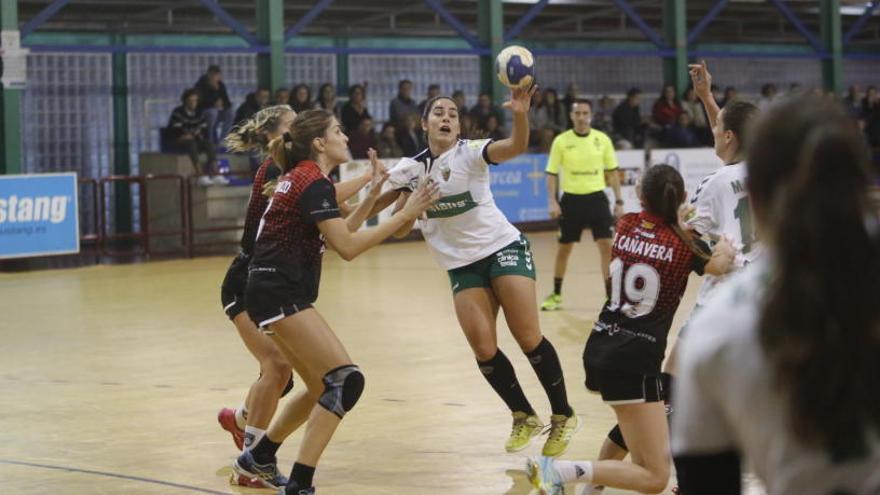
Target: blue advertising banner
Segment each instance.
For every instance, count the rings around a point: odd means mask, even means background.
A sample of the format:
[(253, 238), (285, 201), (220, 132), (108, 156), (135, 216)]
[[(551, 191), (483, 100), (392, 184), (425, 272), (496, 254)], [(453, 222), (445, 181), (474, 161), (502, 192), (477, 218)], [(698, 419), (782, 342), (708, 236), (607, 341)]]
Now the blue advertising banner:
[(515, 223), (549, 220), (546, 184), (546, 176), (544, 172), (548, 154), (524, 154), (499, 165), (490, 167), (491, 187), (496, 204), (510, 222)]
[(0, 259), (73, 253), (79, 252), (79, 237), (77, 189), (77, 178), (75, 172), (54, 174), (14, 175), (0, 176)]

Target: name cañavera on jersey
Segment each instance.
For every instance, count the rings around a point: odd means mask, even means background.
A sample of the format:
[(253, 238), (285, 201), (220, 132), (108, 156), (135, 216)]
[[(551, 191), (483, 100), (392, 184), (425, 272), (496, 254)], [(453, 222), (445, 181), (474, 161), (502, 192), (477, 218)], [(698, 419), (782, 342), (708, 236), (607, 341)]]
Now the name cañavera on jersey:
[(616, 239), (615, 244), (617, 249), (630, 253), (662, 261), (671, 262), (675, 253), (673, 248), (651, 243), (637, 238), (621, 235)]

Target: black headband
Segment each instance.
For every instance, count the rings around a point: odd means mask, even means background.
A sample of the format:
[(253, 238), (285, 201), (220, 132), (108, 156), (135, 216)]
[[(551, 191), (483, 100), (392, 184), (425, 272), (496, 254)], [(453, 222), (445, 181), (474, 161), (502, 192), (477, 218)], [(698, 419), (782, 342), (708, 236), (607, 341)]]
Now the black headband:
[(283, 138), (284, 142), (288, 143), (293, 141), (292, 136), (289, 132), (285, 132), (283, 135)]

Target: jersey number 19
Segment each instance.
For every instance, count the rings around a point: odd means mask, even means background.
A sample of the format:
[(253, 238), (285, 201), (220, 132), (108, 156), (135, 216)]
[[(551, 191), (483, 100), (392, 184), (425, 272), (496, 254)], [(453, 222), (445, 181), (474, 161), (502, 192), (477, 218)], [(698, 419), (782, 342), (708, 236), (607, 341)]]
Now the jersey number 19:
[[(651, 313), (657, 302), (660, 289), (660, 275), (652, 265), (641, 263), (632, 264), (627, 270), (624, 263), (620, 258), (616, 258), (610, 263), (611, 291), (609, 309), (613, 311), (619, 310), (629, 318), (637, 318)], [(622, 295), (625, 295), (627, 300), (632, 302), (623, 302), (621, 307)]]

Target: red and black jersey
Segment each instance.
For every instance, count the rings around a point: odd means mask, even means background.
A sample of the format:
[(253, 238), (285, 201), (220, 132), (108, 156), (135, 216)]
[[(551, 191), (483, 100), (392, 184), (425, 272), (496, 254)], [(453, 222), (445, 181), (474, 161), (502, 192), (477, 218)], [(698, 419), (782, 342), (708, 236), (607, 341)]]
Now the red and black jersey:
[[(694, 271), (702, 275), (707, 259), (694, 254), (687, 244), (661, 219), (644, 211), (638, 214), (627, 214), (618, 221), (612, 249), (612, 261), (610, 265), (610, 295), (589, 338), (585, 352), (585, 358), (590, 366), (643, 374), (658, 374), (665, 352), (667, 335), (686, 287), (690, 272)], [(697, 244), (708, 254), (708, 247), (702, 243)]]
[(263, 190), (266, 184), (277, 179), (281, 173), (280, 169), (274, 164), (271, 158), (266, 158), (258, 169), (255, 175), (248, 204), (243, 233), (241, 239), (241, 252), (249, 256), (252, 254), (257, 235), (258, 227), (261, 219), (268, 206), (269, 198), (263, 194)]
[(313, 302), (317, 297), (324, 242), (317, 225), (321, 221), (341, 217), (333, 185), (314, 161), (303, 161), (279, 179), (275, 192), (260, 222), (250, 268), (250, 274), (270, 273), (280, 275), (295, 293), (294, 302), (302, 303)]

